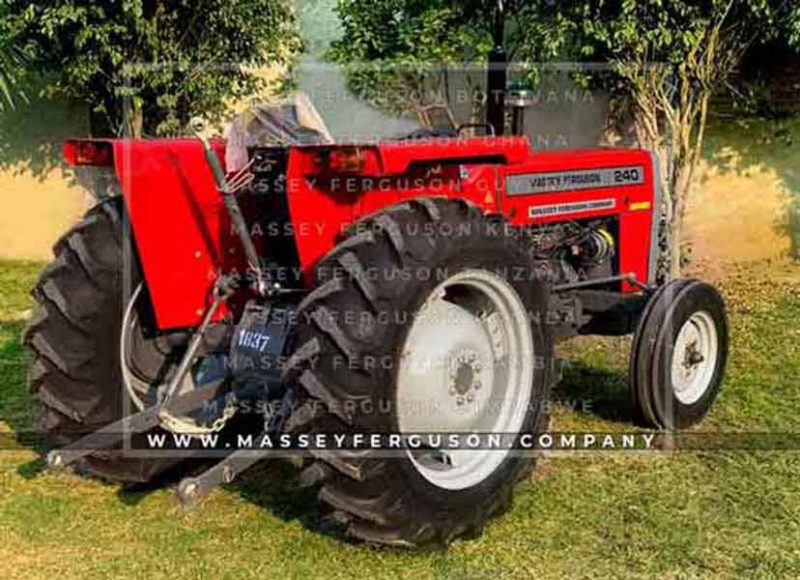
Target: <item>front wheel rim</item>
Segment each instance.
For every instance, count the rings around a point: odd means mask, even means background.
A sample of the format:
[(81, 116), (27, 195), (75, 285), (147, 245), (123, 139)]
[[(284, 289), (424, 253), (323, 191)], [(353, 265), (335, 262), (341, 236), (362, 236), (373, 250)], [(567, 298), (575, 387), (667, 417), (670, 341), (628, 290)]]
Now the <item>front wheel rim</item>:
[[(437, 286), (416, 314), (403, 346), (397, 379), (397, 414), (399, 431), (403, 434), (421, 433), (495, 434), (515, 436), (523, 429), (530, 402), (534, 377), (535, 355), (529, 314), (515, 289), (503, 278), (487, 270), (467, 269), (456, 274)], [(450, 490), (466, 489), (479, 484), (495, 472), (509, 453), (509, 449), (449, 449), (446, 442), (443, 447), (410, 450), (408, 454), (416, 471), (437, 487)]]
[(719, 355), (719, 339), (716, 325), (712, 316), (708, 311), (697, 311), (684, 324), (678, 333), (673, 352), (671, 371), (671, 382), (675, 396), (683, 405), (690, 405), (700, 400), (712, 384)]

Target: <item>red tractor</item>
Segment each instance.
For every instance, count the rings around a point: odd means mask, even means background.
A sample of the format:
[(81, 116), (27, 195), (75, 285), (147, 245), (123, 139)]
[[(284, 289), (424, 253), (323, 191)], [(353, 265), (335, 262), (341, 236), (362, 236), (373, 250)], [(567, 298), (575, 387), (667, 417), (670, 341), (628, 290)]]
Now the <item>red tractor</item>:
[[(34, 292), (39, 304), (24, 338), (35, 354), (29, 378), (39, 404), (41, 428), (58, 447), (47, 458), (51, 466), (67, 466), (115, 481), (145, 481), (191, 460), (173, 453), (119, 447), (124, 436), (169, 432), (193, 438), (239, 429), (255, 416), (264, 434), (334, 434), (499, 433), (514, 437), (547, 429), (546, 404), (554, 380), (553, 343), (577, 334), (635, 335), (629, 366), (631, 393), (644, 422), (658, 429), (681, 429), (702, 419), (718, 392), (727, 356), (727, 323), (722, 299), (711, 286), (692, 279), (656, 285), (660, 197), (657, 160), (646, 150), (608, 149), (535, 152), (522, 136), (450, 137), (377, 143), (250, 148), (247, 167), (233, 175), (225, 173), (224, 142), (199, 139), (141, 140), (70, 140), (63, 147), (70, 165), (107, 167), (112, 176), (108, 195), (55, 245), (55, 261), (44, 270)], [(398, 452), (306, 450), (300, 484), (319, 486), (319, 499), (345, 515), (349, 533), (368, 542), (406, 546), (445, 545), (455, 537), (478, 534), (487, 520), (510, 506), (513, 485), (532, 465), (533, 457), (507, 449), (453, 449), (428, 445)], [(242, 449), (228, 452), (204, 472), (184, 479), (177, 490), (184, 501), (196, 499), (221, 482), (227, 482), (264, 455)]]

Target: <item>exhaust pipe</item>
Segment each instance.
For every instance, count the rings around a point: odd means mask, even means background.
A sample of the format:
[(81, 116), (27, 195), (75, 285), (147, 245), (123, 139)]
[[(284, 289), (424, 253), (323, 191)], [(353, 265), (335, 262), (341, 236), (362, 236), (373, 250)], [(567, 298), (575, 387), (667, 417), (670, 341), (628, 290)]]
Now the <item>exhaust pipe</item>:
[(505, 95), (507, 83), (507, 55), (504, 47), (505, 25), (505, 14), (503, 0), (498, 0), (495, 14), (493, 32), (493, 47), (489, 55), (487, 79), (486, 123), (494, 128), (494, 134), (499, 136), (504, 134), (505, 124)]

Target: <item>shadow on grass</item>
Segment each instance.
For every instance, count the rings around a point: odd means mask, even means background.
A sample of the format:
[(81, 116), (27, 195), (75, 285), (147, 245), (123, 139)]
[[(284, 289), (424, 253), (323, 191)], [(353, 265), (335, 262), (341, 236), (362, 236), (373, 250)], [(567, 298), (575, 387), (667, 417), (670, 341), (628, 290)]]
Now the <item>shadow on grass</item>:
[[(33, 398), (26, 387), (26, 371), (29, 361), (28, 353), (21, 343), (21, 336), (25, 326), (25, 322), (16, 320), (2, 320), (0, 324), (0, 336), (9, 337), (0, 342), (0, 420), (4, 421), (13, 431), (16, 442), (27, 447), (33, 446), (36, 450), (41, 450), (35, 439), (32, 412)], [(13, 444), (10, 440), (6, 444)]]
[(6, 423), (10, 429), (10, 433), (3, 433), (5, 449), (21, 446), (35, 451), (40, 457), (20, 465), (17, 470), (18, 474), (26, 479), (33, 479), (46, 470), (46, 464), (42, 456), (47, 450), (44, 441), (36, 434), (32, 418), (33, 398), (26, 386), (26, 369), (30, 359), (21, 342), (21, 336), (26, 322), (14, 320), (0, 321), (0, 336), (8, 336), (9, 338), (0, 343), (0, 420)]
[(196, 475), (213, 465), (215, 461), (208, 459), (190, 459), (185, 462), (179, 463), (163, 472), (148, 482), (113, 484), (119, 486), (117, 496), (122, 503), (129, 506), (136, 506), (149, 495), (170, 486), (176, 485), (184, 477)]
[(17, 473), (26, 480), (34, 479), (43, 473), (47, 470), (47, 464), (43, 457), (38, 458), (27, 462), (21, 465), (17, 469)]
[(232, 484), (223, 487), (250, 502), (270, 512), (285, 521), (298, 521), (305, 529), (342, 541), (349, 542), (344, 525), (332, 517), (333, 512), (324, 505), (316, 500), (317, 489), (313, 488), (301, 488), (296, 484), (297, 468), (285, 459), (260, 462), (245, 472)]
[(567, 360), (563, 370), (563, 376), (554, 393), (557, 400), (564, 401), (597, 417), (610, 422), (631, 424), (635, 421), (636, 413), (629, 394), (629, 386), (627, 374), (617, 371), (589, 365), (581, 361)]
[[(261, 461), (239, 475), (233, 483), (220, 485), (224, 492), (236, 495), (286, 522), (299, 522), (305, 529), (334, 538), (338, 541), (351, 541), (346, 535), (344, 526), (331, 517), (333, 512), (316, 500), (316, 488), (300, 488), (297, 484), (297, 468), (288, 461), (281, 459)], [(152, 493), (174, 486), (184, 477), (198, 475), (213, 465), (215, 460), (199, 459), (188, 464), (182, 464), (147, 483), (125, 484), (118, 488), (117, 496), (120, 502), (128, 506), (136, 506)], [(193, 511), (203, 511), (203, 500), (184, 508)], [(176, 504), (180, 501), (175, 497)]]

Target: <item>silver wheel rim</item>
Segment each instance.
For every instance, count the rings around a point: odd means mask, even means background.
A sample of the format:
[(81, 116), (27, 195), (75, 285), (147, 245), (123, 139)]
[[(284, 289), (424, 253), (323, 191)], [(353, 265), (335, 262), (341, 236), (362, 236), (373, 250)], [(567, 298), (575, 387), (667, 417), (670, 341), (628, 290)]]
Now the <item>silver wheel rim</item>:
[[(403, 346), (397, 380), (397, 416), (400, 433), (482, 433), (517, 434), (522, 428), (530, 401), (534, 372), (534, 347), (528, 311), (512, 286), (501, 277), (486, 270), (469, 269), (460, 272), (436, 287), (416, 315)], [(419, 473), (437, 487), (450, 490), (466, 489), (484, 481), (499, 467), (510, 451), (501, 449), (450, 449), (444, 448), (408, 452), (411, 462)]]
[(671, 381), (674, 393), (679, 402), (687, 405), (693, 404), (705, 394), (712, 382), (719, 354), (719, 342), (715, 322), (708, 311), (697, 311), (683, 325), (678, 334), (673, 352), (671, 371)]
[[(128, 365), (128, 357), (130, 336), (138, 321), (134, 314), (136, 303), (143, 289), (141, 282), (134, 291), (127, 305), (123, 319), (122, 330), (120, 338), (120, 361), (123, 381), (126, 391), (137, 410), (142, 411), (156, 403), (153, 397), (154, 393), (158, 393), (167, 386), (163, 384), (158, 385), (142, 380), (131, 371)], [(163, 411), (159, 416), (162, 426), (174, 432), (192, 435), (199, 435), (214, 432), (215, 428), (199, 423), (189, 416), (176, 416)], [(202, 372), (188, 372), (178, 390), (178, 395), (187, 393), (198, 388), (205, 382)]]

